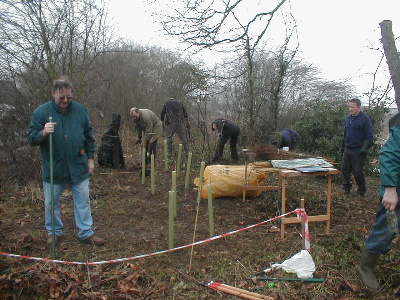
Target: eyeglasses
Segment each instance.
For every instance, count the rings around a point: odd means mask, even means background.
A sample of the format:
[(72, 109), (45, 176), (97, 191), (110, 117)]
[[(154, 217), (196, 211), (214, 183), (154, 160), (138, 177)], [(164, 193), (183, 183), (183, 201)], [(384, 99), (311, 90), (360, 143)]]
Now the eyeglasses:
[(62, 101), (66, 101), (64, 100), (70, 101), (74, 98), (71, 96), (61, 96), (58, 98)]

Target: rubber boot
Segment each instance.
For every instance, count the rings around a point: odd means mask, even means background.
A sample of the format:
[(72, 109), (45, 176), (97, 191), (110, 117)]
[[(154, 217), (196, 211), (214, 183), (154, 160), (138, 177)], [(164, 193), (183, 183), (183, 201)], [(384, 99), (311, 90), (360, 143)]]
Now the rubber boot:
[(361, 257), (361, 263), (359, 267), (357, 269), (363, 283), (370, 289), (374, 290), (378, 290), (380, 287), (380, 285), (373, 271), (374, 268), (377, 263), (378, 258), (379, 254), (368, 252), (368, 250), (364, 247)]

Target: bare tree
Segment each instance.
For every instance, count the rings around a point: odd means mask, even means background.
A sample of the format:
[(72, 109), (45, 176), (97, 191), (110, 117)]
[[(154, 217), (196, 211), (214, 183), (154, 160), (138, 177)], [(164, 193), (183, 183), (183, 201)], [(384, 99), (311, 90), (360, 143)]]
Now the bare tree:
[(391, 78), (395, 93), (395, 101), (399, 110), (400, 110), (400, 57), (396, 47), (395, 41), (392, 29), (392, 22), (389, 20), (384, 20), (379, 24), (381, 29), (382, 43), (387, 62)]
[[(3, 177), (10, 181), (21, 174), (27, 178), (31, 178), (39, 173), (33, 168), (38, 165), (34, 163), (38, 156), (32, 155), (32, 150), (26, 146), (26, 130), (28, 126), (32, 110), (40, 104), (50, 99), (50, 89), (52, 80), (61, 75), (69, 75), (75, 84), (74, 95), (87, 105), (89, 97), (81, 97), (88, 89), (87, 74), (92, 69), (96, 57), (105, 50), (109, 39), (108, 30), (105, 22), (106, 16), (102, 0), (82, 0), (78, 1), (70, 0), (61, 1), (39, 0), (22, 1), (2, 0), (0, 4), (0, 62), (0, 77), (2, 85), (10, 91), (0, 101), (8, 104), (1, 117), (0, 124), (7, 128), (7, 138), (1, 140), (2, 146), (0, 153), (4, 162)], [(21, 172), (14, 172), (15, 168)]]
[(63, 1), (38, 0), (22, 1), (3, 0), (0, 7), (0, 21), (2, 25), (0, 29), (0, 62), (3, 67), (0, 76), (7, 80), (11, 78), (18, 79), (19, 87), (25, 87), (32, 100), (38, 102), (49, 96), (49, 83), (57, 77), (63, 74), (73, 77), (76, 87), (76, 97), (83, 92), (85, 76), (90, 69), (97, 55), (105, 49), (110, 37), (107, 33), (106, 18), (106, 13), (104, 9), (104, 4), (101, 0)]
[[(282, 0), (272, 7), (265, 2), (260, 2), (258, 6), (251, 2), (245, 0), (227, 1), (213, 1), (202, 0), (198, 1), (185, 1), (182, 7), (177, 4), (174, 14), (170, 14), (162, 23), (165, 30), (169, 35), (178, 36), (182, 41), (198, 48), (211, 48), (217, 46), (228, 46), (236, 52), (241, 52), (246, 61), (246, 98), (245, 105), (247, 116), (245, 119), (246, 127), (252, 134), (255, 121), (256, 112), (254, 88), (254, 64), (253, 57), (255, 52), (262, 41), (269, 27), (274, 16), (279, 10), (286, 0)], [(255, 9), (249, 13), (250, 7)]]

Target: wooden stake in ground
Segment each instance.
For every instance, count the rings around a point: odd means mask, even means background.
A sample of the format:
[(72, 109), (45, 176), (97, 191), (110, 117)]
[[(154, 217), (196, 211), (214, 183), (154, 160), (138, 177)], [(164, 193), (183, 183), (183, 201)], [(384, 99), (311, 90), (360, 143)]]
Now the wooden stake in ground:
[(211, 184), (208, 184), (207, 186), (208, 204), (208, 210), (209, 224), (210, 236), (213, 237), (215, 232), (214, 227), (214, 222), (213, 205), (212, 188)]
[[(192, 242), (194, 243), (197, 229), (197, 224), (198, 220), (199, 210), (201, 195), (202, 186), (203, 182), (203, 178), (205, 166), (205, 161), (201, 162), (200, 172), (198, 190), (197, 201), (196, 216), (195, 221), (193, 234), (193, 238)], [(189, 266), (189, 270), (191, 269), (193, 254), (194, 249), (192, 245), (191, 250)]]

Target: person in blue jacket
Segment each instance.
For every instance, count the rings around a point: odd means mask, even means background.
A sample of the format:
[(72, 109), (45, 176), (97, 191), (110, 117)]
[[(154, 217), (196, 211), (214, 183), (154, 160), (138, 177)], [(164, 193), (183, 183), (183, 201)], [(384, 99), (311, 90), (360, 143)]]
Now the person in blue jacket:
[(293, 130), (288, 128), (284, 128), (278, 132), (274, 132), (271, 136), (272, 141), (271, 142), (271, 143), (279, 148), (287, 147), (292, 151), (296, 149), (300, 138), (300, 134), (297, 132)]
[(344, 130), (344, 134), (342, 146), (342, 150), (343, 154), (342, 159), (342, 165), (341, 169), (343, 181), (342, 184), (343, 191), (348, 194), (350, 193), (352, 186), (351, 177), (352, 172), (357, 185), (357, 194), (362, 197), (365, 196), (366, 190), (366, 186), (364, 170), (365, 163), (368, 150), (373, 146), (373, 138), (374, 140), (373, 127), (370, 118), (361, 109), (361, 101), (358, 99), (351, 99), (348, 103), (350, 114), (345, 119)]
[(386, 215), (387, 210), (395, 211), (398, 222), (400, 219), (400, 204), (399, 200), (400, 194), (400, 113), (389, 120), (390, 134), (388, 139), (381, 149), (379, 156), (379, 163), (381, 184), (380, 189), (380, 204), (375, 218), (375, 222), (370, 233), (365, 241), (365, 245), (362, 252), (360, 265), (358, 268), (358, 272), (364, 284), (369, 288), (375, 290), (379, 289), (380, 285), (373, 271), (377, 263), (379, 255), (387, 252), (391, 244), (397, 233), (389, 230)]
[(63, 223), (61, 217), (59, 200), (65, 186), (69, 185), (73, 196), (75, 221), (78, 232), (78, 240), (83, 243), (99, 246), (105, 244), (105, 240), (94, 235), (89, 195), (89, 174), (93, 173), (94, 165), (95, 141), (87, 110), (83, 105), (72, 100), (72, 84), (65, 76), (53, 81), (52, 92), (52, 100), (43, 104), (34, 110), (28, 132), (28, 141), (31, 146), (40, 146), (43, 187), (45, 202), (45, 227), (48, 233), (47, 245), (52, 246), (52, 226), (50, 157), (49, 136), (52, 135), (53, 186), (55, 242), (59, 244), (63, 231)]

